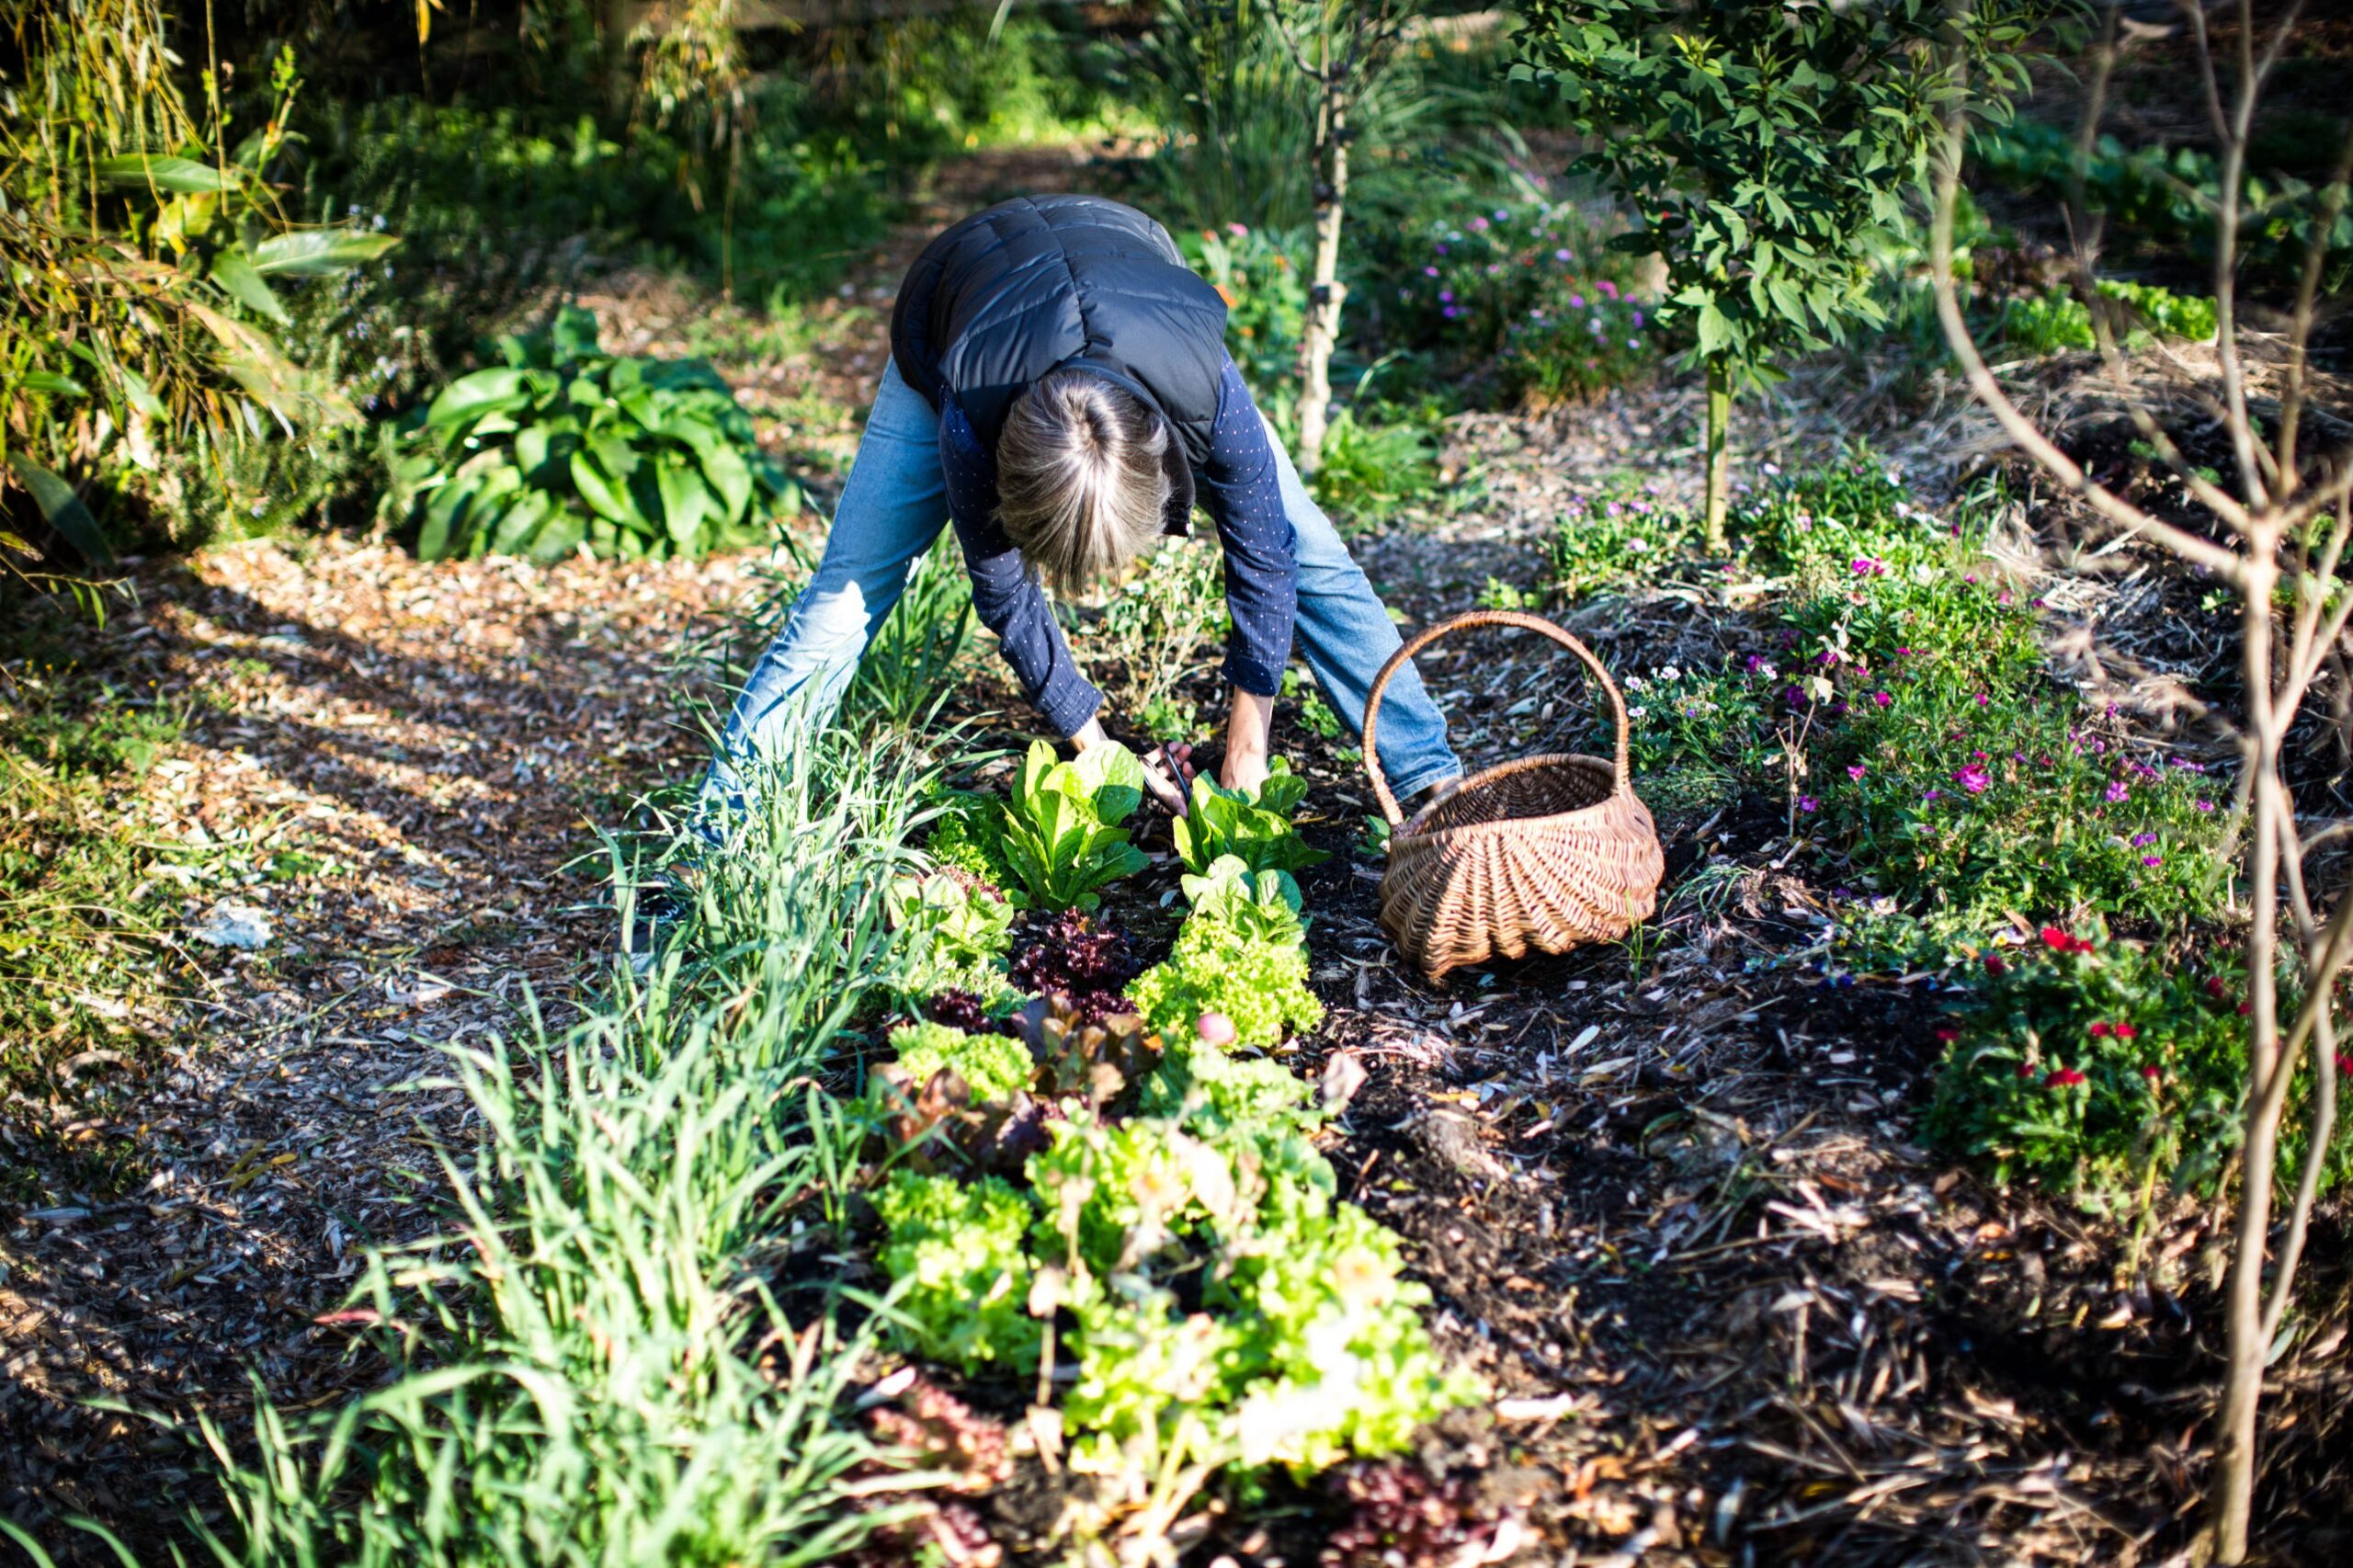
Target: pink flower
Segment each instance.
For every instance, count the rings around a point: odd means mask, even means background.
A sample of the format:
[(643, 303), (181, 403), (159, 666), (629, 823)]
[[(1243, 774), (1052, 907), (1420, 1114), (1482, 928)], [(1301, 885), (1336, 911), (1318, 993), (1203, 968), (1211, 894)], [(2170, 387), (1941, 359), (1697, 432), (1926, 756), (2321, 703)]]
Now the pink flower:
[(1489, 221), (1484, 216), (1475, 216), (1470, 220), (1468, 227), (1474, 232), (1484, 232), (1489, 226)]
[(1952, 777), (1956, 782), (1969, 793), (1974, 795), (1981, 793), (1989, 787), (1991, 780), (1989, 775), (1984, 767), (1975, 763), (1971, 763), (1955, 771)]
[(1229, 234), (1237, 238), (1246, 236), (1249, 232), (1247, 226), (1235, 221), (1227, 225)]
[(2215, 809), (2214, 801), (2205, 799), (2199, 799), (2194, 803), (2195, 809), (2203, 813), (2211, 813)]
[(2081, 1085), (2087, 1081), (2085, 1074), (2073, 1069), (2060, 1067), (2052, 1072), (2044, 1080), (2046, 1086), (2052, 1088), (2063, 1088)]
[(1573, 293), (1570, 297), (1568, 302), (1569, 307), (1574, 310), (1582, 310), (1586, 308), (1586, 301), (1582, 294)]
[(1873, 576), (1884, 574), (1885, 568), (1882, 562), (1875, 559), (1867, 557), (1857, 557), (1851, 562), (1851, 571), (1858, 576)]
[(2105, 791), (2105, 799), (2111, 803), (2121, 802), (2130, 798), (2130, 787), (2122, 778), (2111, 780)]
[(1893, 699), (1892, 694), (1882, 689), (1874, 691), (1871, 695), (1871, 699), (1876, 706), (1884, 709), (1892, 705)]
[(1426, 276), (1434, 278), (1439, 276), (1439, 269), (1434, 265), (1428, 265), (1423, 269)]
[(1849, 766), (1847, 769), (1847, 774), (1851, 780), (1859, 781), (1866, 776), (1868, 769), (1865, 764), (1855, 764)]
[(1573, 260), (1572, 253), (1564, 248), (1554, 250), (1553, 256), (1557, 262), (1567, 263)]

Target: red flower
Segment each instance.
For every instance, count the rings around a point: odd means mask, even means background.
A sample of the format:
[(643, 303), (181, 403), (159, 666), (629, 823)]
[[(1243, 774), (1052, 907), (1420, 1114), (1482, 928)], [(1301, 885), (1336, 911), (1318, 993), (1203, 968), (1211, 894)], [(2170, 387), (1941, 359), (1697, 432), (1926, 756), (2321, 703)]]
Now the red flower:
[(2057, 926), (2045, 926), (2040, 933), (2040, 938), (2046, 946), (2062, 952), (2070, 950), (2074, 938), (2066, 932)]
[(2008, 966), (2006, 961), (1999, 954), (1988, 953), (1984, 960), (1985, 969), (1989, 975), (1998, 976), (2006, 972)]
[(2120, 1040), (2130, 1040), (2137, 1038), (2137, 1028), (2130, 1023), (2119, 1021), (2111, 1026), (2110, 1032), (2113, 1038)]
[(1936, 1028), (1934, 1032), (1936, 1039), (1942, 1043), (1951, 1043), (1959, 1038), (1959, 1029), (1949, 1027)]
[(2062, 1088), (2080, 1085), (2087, 1081), (2085, 1074), (2075, 1070), (2062, 1067), (2054, 1070), (2045, 1078), (2045, 1086), (2052, 1088)]
[(2223, 981), (2220, 976), (2211, 976), (2204, 983), (2206, 990), (2211, 996), (2218, 1000), (2225, 998), (2227, 989)]
[(2142, 1075), (2153, 1085), (2160, 1083), (2163, 1077), (2162, 1070), (2154, 1065), (2144, 1065), (2140, 1071)]
[(2340, 1051), (2336, 1056), (2336, 1062), (2339, 1072), (2353, 1076), (2353, 1057)]
[(2111, 1032), (2111, 1026), (2105, 1022), (2095, 1022), (2089, 1026), (2088, 1032), (2092, 1038), (2107, 1038)]

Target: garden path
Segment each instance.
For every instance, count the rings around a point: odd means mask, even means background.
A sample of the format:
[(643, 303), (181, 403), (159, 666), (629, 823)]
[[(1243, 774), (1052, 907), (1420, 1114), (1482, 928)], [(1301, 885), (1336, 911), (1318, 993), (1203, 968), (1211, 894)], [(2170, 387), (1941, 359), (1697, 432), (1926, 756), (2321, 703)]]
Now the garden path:
[[(583, 966), (610, 937), (588, 826), (614, 823), (634, 790), (686, 766), (695, 744), (680, 726), (676, 654), (710, 610), (746, 597), (750, 564), (423, 563), (398, 548), (333, 538), (245, 542), (137, 574), (141, 605), (87, 637), (86, 653), (128, 690), (155, 689), (188, 713), (183, 739), (122, 792), (119, 830), (153, 846), (152, 876), (176, 882), (180, 919), (159, 933), (169, 960), (152, 994), (85, 1000), (123, 1017), (126, 1063), (90, 1066), (40, 1108), (63, 1142), (131, 1174), (110, 1194), (55, 1171), (40, 1203), (1, 1222), (0, 1514), (27, 1523), (83, 1511), (133, 1532), (182, 1512), (201, 1467), (180, 1435), (79, 1402), (104, 1397), (183, 1419), (200, 1414), (242, 1425), (253, 1370), (283, 1406), (309, 1407), (374, 1379), (330, 1322), (365, 1247), (428, 1232), (443, 1188), (435, 1141), (465, 1158), (469, 1131), (442, 1052), (524, 1027), (534, 1004), (560, 1022)], [(226, 903), (260, 912), (268, 940), (252, 951), (207, 945), (194, 935)]]

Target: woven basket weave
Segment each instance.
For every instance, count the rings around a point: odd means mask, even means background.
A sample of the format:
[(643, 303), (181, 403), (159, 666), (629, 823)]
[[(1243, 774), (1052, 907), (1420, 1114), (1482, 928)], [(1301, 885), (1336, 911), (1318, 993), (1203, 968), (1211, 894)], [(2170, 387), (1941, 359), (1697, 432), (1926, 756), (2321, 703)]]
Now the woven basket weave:
[[(1618, 939), (1654, 913), (1665, 859), (1651, 815), (1631, 790), (1628, 719), (1621, 693), (1597, 657), (1576, 638), (1538, 617), (1502, 611), (1476, 611), (1439, 623), (1406, 642), (1382, 667), (1370, 693), (1363, 727), (1364, 763), (1392, 833), (1389, 862), (1381, 887), (1380, 925), (1432, 980), (1454, 968), (1536, 950), (1556, 954), (1587, 943)], [(1500, 765), (1468, 777), (1457, 790), (1425, 806), (1406, 822), (1377, 761), (1377, 715), (1385, 687), (1407, 660), (1443, 635), (1488, 625), (1540, 631), (1577, 655), (1599, 678), (1616, 722), (1615, 762), (1580, 755), (1545, 755)]]

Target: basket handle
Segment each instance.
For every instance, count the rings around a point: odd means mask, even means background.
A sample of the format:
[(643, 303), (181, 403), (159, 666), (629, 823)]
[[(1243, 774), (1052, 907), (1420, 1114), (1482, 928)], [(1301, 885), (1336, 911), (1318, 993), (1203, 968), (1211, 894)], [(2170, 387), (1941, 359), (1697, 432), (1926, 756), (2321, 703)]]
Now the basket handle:
[(1557, 626), (1539, 617), (1513, 611), (1478, 610), (1463, 613), (1427, 628), (1408, 641), (1388, 659), (1377, 676), (1369, 694), (1362, 729), (1364, 764), (1388, 824), (1393, 828), (1403, 822), (1403, 814), (1379, 764), (1376, 738), (1377, 713), (1387, 685), (1401, 666), (1433, 642), (1459, 631), (1489, 626), (1509, 626), (1541, 633), (1573, 653), (1595, 674), (1607, 694), (1616, 723), (1615, 767), (1616, 788), (1621, 791), (1631, 785), (1629, 718), (1620, 691), (1604, 665), (1584, 642)]

